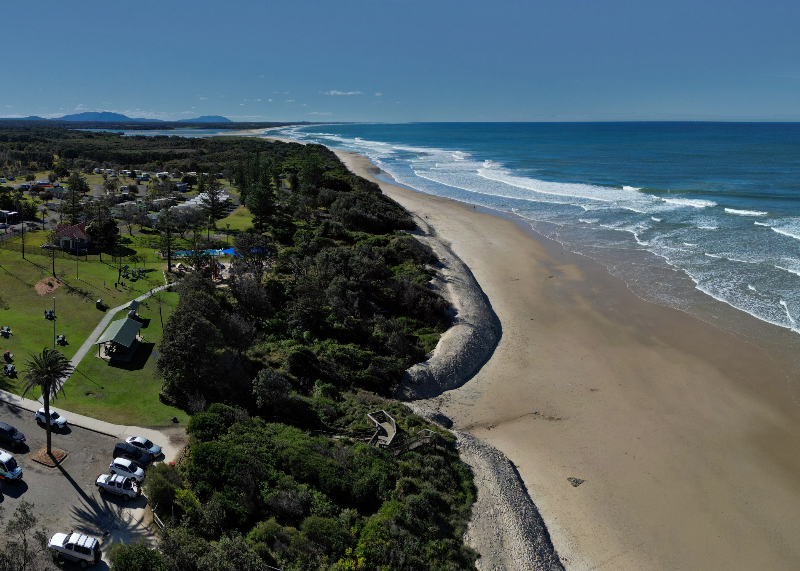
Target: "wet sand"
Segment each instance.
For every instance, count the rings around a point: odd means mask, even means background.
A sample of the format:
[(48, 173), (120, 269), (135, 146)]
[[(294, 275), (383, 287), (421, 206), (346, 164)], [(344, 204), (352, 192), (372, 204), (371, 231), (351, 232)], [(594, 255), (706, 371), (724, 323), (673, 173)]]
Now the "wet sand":
[[(791, 378), (761, 348), (685, 313), (642, 301), (603, 267), (533, 233), (523, 221), (509, 219), (456, 202), (419, 193), (373, 178), (387, 194), (427, 221), (469, 267), (501, 320), (502, 337), (488, 363), (465, 385), (426, 402), (449, 416), (457, 429), (480, 438), (504, 452), (517, 467), (567, 569), (659, 569), (794, 570), (800, 567), (800, 409), (790, 393)], [(336, 151), (351, 170), (369, 178), (378, 171), (364, 156)], [(572, 476), (586, 481), (576, 488), (566, 480)]]

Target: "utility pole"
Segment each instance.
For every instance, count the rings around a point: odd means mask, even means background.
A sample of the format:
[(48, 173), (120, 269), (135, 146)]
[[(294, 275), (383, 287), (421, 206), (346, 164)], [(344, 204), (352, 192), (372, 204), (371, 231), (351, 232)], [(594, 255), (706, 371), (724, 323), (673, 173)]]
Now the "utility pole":
[(55, 313), (56, 305), (56, 298), (54, 295), (53, 300), (53, 348), (55, 351), (56, 347), (56, 311)]

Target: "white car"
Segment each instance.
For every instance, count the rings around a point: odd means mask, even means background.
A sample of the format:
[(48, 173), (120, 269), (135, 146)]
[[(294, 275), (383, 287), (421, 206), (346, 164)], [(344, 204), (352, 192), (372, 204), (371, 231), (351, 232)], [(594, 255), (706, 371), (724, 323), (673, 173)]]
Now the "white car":
[(16, 462), (13, 456), (6, 452), (0, 452), (0, 479), (13, 481), (22, 479), (23, 473), (21, 467)]
[[(67, 419), (52, 409), (50, 409), (50, 420), (51, 426), (55, 428), (62, 429), (67, 425)], [(46, 422), (45, 409), (41, 407), (35, 415), (35, 419), (40, 425), (44, 425)]]
[(141, 493), (141, 489), (137, 482), (132, 478), (119, 475), (112, 475), (104, 474), (97, 477), (96, 484), (100, 492), (106, 492), (122, 496), (125, 501), (138, 497)]
[(48, 546), (52, 552), (54, 559), (65, 559), (78, 562), (82, 568), (96, 564), (101, 560), (100, 545), (100, 541), (96, 538), (87, 535), (75, 533), (68, 534), (62, 533), (56, 533), (49, 539)]
[(158, 457), (162, 453), (161, 447), (143, 437), (131, 436), (126, 439), (126, 443), (135, 446), (143, 452), (150, 455), (154, 459)]
[(140, 483), (144, 480), (144, 471), (132, 461), (124, 458), (115, 458), (109, 467), (110, 474), (118, 474), (127, 477), (133, 478)]

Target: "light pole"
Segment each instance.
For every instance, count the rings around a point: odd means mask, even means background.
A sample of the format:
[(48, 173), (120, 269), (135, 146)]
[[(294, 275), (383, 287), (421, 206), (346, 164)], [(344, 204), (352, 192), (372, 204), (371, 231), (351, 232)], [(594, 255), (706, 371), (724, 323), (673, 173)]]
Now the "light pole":
[(56, 311), (55, 313), (56, 305), (56, 298), (54, 295), (53, 300), (53, 336), (54, 334), (53, 341), (53, 348), (55, 351), (56, 347)]
[(229, 245), (229, 230), (230, 224), (228, 223), (226, 223), (226, 245)]

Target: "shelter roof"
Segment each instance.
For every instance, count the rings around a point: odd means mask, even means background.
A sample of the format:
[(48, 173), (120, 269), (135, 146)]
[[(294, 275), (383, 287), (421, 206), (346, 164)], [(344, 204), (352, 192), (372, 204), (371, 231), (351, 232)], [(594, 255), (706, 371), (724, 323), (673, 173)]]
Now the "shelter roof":
[(133, 343), (143, 324), (135, 319), (125, 318), (112, 322), (106, 330), (94, 344), (103, 344), (108, 342), (112, 342), (129, 348)]

